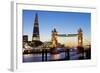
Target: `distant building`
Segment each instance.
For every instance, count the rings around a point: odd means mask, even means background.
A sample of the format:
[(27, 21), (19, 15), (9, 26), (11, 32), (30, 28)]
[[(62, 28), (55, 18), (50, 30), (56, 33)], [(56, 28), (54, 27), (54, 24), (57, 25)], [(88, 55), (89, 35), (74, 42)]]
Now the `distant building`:
[(28, 41), (28, 35), (23, 35), (23, 42), (27, 43)]

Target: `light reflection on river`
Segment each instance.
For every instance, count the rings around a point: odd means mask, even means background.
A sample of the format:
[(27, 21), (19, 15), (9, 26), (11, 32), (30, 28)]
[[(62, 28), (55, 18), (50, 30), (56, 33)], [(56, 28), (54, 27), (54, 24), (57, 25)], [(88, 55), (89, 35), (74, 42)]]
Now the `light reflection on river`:
[[(42, 60), (42, 54), (25, 54), (27, 55), (23, 55), (23, 62), (41, 62)], [(65, 52), (61, 52), (63, 53), (55, 54), (51, 55), (49, 52), (47, 55), (47, 61), (54, 60), (64, 59), (65, 57)], [(77, 54), (77, 50), (73, 49), (75, 50), (71, 50), (69, 53), (70, 57), (70, 60), (78, 60), (78, 59), (81, 54)]]

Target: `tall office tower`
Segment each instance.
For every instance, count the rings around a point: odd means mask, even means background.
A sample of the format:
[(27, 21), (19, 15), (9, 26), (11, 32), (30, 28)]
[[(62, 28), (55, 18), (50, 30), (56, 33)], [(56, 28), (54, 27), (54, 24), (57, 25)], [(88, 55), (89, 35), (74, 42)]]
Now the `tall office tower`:
[(36, 12), (34, 23), (33, 32), (32, 41), (40, 41), (39, 28), (38, 18), (38, 14)]

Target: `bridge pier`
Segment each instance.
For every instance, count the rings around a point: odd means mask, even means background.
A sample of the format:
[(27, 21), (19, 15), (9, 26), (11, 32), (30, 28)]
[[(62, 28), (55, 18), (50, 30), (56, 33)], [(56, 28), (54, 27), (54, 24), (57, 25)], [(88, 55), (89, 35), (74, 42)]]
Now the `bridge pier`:
[(45, 49), (45, 61), (47, 61), (47, 49)]
[(77, 53), (82, 55), (78, 58), (80, 59), (84, 59), (84, 52), (85, 52), (83, 47), (79, 46), (77, 47), (78, 51), (79, 52)]
[(70, 50), (68, 49), (66, 49), (65, 52), (65, 59), (69, 60), (70, 58), (70, 53), (69, 55)]
[(47, 49), (43, 49), (42, 52), (42, 61), (47, 61)]
[(44, 55), (45, 57), (44, 52), (44, 48), (42, 51), (42, 61), (44, 61)]

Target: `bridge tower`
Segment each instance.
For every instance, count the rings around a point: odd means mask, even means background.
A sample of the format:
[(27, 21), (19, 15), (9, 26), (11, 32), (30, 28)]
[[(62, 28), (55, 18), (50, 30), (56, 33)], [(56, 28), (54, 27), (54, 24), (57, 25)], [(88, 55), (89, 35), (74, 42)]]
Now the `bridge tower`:
[(57, 38), (57, 32), (55, 28), (54, 28), (52, 32), (52, 36), (51, 40), (52, 44), (52, 48), (56, 48), (58, 43)]
[(78, 45), (79, 47), (83, 47), (83, 32), (81, 28), (78, 30)]

